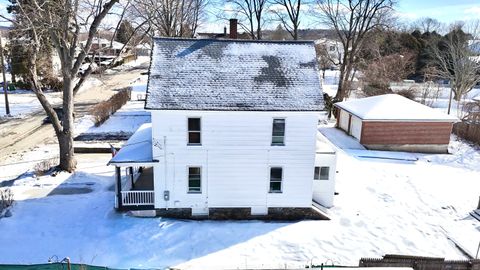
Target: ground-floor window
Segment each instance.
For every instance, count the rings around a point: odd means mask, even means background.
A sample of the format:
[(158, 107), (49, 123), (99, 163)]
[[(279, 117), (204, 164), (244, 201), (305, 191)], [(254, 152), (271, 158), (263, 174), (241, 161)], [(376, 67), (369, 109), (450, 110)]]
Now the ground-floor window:
[(329, 167), (315, 167), (314, 176), (314, 180), (328, 180), (329, 178)]
[(201, 168), (199, 167), (188, 167), (188, 193), (201, 193)]
[(271, 167), (270, 170), (270, 187), (269, 192), (272, 193), (281, 193), (282, 191), (283, 167)]

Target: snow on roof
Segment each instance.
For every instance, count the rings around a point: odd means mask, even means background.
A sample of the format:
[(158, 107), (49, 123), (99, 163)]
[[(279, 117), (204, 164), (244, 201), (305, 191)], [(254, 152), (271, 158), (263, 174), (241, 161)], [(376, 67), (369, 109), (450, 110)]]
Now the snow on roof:
[(442, 113), (429, 107), (404, 97), (397, 94), (388, 94), (358, 99), (350, 100), (337, 103), (334, 105), (364, 120), (399, 120), (414, 121), (437, 122), (441, 121), (450, 122), (455, 122), (459, 120), (456, 117)]
[[(124, 45), (124, 44), (117, 41), (112, 41), (102, 38), (94, 37), (92, 40), (92, 44), (106, 44), (109, 49), (110, 47), (110, 42), (111, 44), (113, 49), (122, 49)], [(80, 44), (85, 45), (87, 41), (87, 40), (85, 40), (80, 42), (82, 43)]]
[(316, 153), (319, 154), (323, 153), (326, 154), (335, 154), (336, 152), (335, 147), (331, 144), (333, 143), (329, 142), (327, 138), (319, 131), (317, 131), (316, 142)]
[(151, 123), (145, 123), (139, 127), (137, 131), (131, 136), (127, 142), (117, 153), (109, 162), (109, 164), (134, 163), (144, 163), (153, 162), (152, 145), (152, 127)]
[(136, 49), (146, 49), (150, 50), (151, 49), (151, 45), (148, 43), (142, 43), (135, 46)]
[(145, 109), (173, 110), (195, 110), (290, 111), (318, 111), (323, 110), (323, 97), (320, 84), (313, 42), (288, 42), (200, 39), (155, 38), (151, 63), (149, 80)]

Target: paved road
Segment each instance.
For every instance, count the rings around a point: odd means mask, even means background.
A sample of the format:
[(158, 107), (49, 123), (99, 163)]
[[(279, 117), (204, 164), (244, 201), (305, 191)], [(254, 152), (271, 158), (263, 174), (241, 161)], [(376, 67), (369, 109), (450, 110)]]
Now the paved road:
[[(47, 143), (55, 143), (56, 140), (53, 128), (50, 124), (42, 124), (46, 116), (45, 111), (41, 110), (20, 119), (13, 119), (0, 124), (0, 165), (6, 161), (16, 157), (21, 156), (23, 152), (27, 151), (35, 146)], [(95, 78), (99, 79), (102, 83), (99, 85), (87, 88), (78, 93), (75, 98), (75, 112), (77, 119), (89, 113), (89, 109), (94, 105), (108, 98), (115, 93), (115, 90), (128, 86), (134, 80), (139, 77), (141, 73), (146, 71), (146, 66), (123, 71), (118, 71), (112, 74), (99, 76), (94, 74)]]

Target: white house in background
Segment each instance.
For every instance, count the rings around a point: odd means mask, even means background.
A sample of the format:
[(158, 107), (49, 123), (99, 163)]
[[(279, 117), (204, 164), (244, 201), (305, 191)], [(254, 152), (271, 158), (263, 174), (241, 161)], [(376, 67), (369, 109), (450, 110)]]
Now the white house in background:
[(134, 52), (136, 56), (150, 56), (151, 52), (151, 45), (147, 42), (139, 44), (138, 45), (134, 47)]
[[(122, 51), (122, 48), (124, 51), (124, 44), (119, 42), (97, 37), (93, 38), (92, 43), (89, 54), (99, 54), (107, 56), (115, 56), (119, 55)], [(87, 41), (85, 40), (80, 42), (81, 46), (83, 47), (85, 46)]]
[(315, 40), (315, 44), (324, 46), (324, 47), (332, 61), (332, 66), (338, 66), (338, 64), (342, 61), (344, 53), (343, 46), (341, 42), (336, 40), (324, 38), (320, 39)]
[(109, 164), (116, 165), (117, 185), (116, 207), (120, 209), (155, 209), (155, 215), (177, 217), (242, 218), (258, 217), (295, 219), (300, 218), (324, 218), (312, 204), (312, 199), (328, 207), (332, 206), (334, 191), (335, 153), (331, 147), (326, 147), (325, 139), (318, 136), (317, 125), (320, 117), (324, 117), (324, 105), (320, 86), (313, 42), (283, 42), (232, 40), (154, 38), (145, 109), (151, 111), (152, 123), (141, 127), (112, 159)]

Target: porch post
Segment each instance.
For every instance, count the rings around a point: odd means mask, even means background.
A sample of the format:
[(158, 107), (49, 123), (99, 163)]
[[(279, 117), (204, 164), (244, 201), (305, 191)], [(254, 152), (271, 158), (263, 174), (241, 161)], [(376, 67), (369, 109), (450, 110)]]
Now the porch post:
[(115, 167), (116, 185), (117, 205), (117, 209), (121, 210), (122, 208), (122, 203), (121, 186), (121, 168), (117, 166)]
[(129, 167), (130, 178), (131, 180), (132, 189), (134, 189), (134, 183), (135, 185), (134, 181), (133, 168), (134, 167)]

